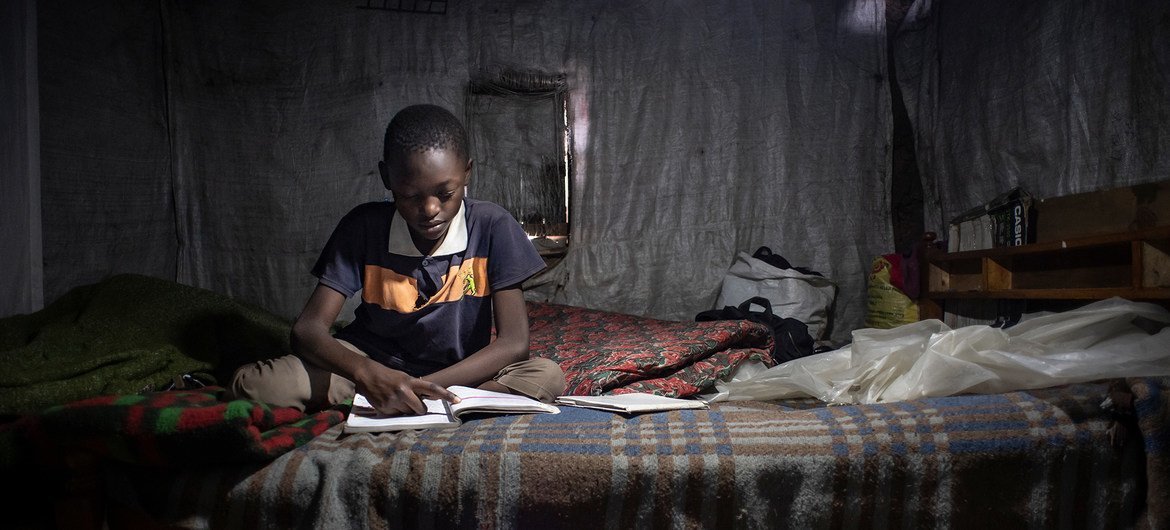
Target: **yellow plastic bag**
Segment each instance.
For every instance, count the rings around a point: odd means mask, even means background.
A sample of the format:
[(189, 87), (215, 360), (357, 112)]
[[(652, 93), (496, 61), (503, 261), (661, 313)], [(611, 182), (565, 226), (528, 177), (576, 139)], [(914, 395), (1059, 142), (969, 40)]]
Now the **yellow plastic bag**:
[(864, 325), (871, 328), (887, 329), (919, 321), (919, 314), (917, 304), (895, 285), (901, 283), (901, 257), (896, 254), (876, 257), (873, 262), (868, 284), (867, 314)]

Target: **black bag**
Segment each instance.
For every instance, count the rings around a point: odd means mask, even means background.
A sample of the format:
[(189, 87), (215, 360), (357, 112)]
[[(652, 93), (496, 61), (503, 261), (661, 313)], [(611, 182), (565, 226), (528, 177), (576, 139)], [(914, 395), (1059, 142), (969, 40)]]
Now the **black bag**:
[(760, 246), (751, 257), (765, 262), (779, 269), (788, 269), (795, 270), (804, 274), (814, 275), (823, 277), (822, 273), (810, 269), (806, 267), (793, 267), (788, 260), (778, 254), (774, 254), (770, 248), (766, 246)]
[[(748, 320), (766, 325), (772, 332), (774, 343), (771, 355), (777, 364), (814, 354), (814, 342), (808, 331), (807, 325), (798, 319), (779, 317), (774, 314), (769, 300), (762, 297), (753, 297), (736, 307), (732, 306), (700, 312), (695, 318), (696, 322), (722, 320)], [(750, 311), (753, 304), (763, 307), (763, 311)]]

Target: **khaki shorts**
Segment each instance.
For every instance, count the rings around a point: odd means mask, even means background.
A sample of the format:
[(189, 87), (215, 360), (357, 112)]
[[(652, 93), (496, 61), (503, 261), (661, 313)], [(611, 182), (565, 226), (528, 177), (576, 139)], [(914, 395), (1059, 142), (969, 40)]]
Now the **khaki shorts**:
[[(318, 410), (351, 399), (355, 393), (355, 385), (352, 381), (305, 361), (295, 355), (288, 355), (277, 358), (246, 364), (236, 370), (227, 389), (235, 398), (256, 400), (278, 407), (290, 407), (302, 410)], [(554, 361), (543, 358), (531, 358), (504, 367), (492, 380), (516, 392), (544, 402), (550, 402), (565, 391), (564, 373)], [(342, 345), (363, 356), (368, 355), (346, 341), (338, 340)]]

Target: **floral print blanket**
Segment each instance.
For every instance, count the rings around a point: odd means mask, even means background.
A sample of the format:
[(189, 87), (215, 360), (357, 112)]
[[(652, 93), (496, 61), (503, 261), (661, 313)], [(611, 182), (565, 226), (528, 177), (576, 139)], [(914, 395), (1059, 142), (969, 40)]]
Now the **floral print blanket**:
[(559, 363), (566, 375), (566, 395), (592, 395), (643, 392), (673, 397), (689, 397), (709, 389), (716, 380), (727, 377), (744, 362), (755, 361), (771, 366), (772, 337), (768, 327), (748, 321), (683, 322), (662, 320), (554, 304), (529, 302), (530, 350), (533, 356), (546, 357)]

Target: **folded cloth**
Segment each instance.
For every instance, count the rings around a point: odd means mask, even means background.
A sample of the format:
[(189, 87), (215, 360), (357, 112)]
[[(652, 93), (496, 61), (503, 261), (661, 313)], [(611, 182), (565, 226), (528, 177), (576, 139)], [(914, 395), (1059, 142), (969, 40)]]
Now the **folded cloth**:
[(216, 386), (190, 391), (155, 392), (142, 394), (101, 396), (54, 407), (0, 426), (0, 469), (29, 465), (63, 465), (69, 456), (81, 452), (95, 459), (108, 459), (146, 466), (175, 467), (211, 464), (267, 461), (305, 443), (343, 420), (346, 406), (339, 406), (309, 416), (293, 408), (274, 408), (262, 403), (248, 400), (224, 400), (224, 389)]
[(276, 357), (291, 352), (289, 341), (289, 321), (221, 294), (165, 280), (126, 273), (111, 277), (99, 283), (75, 288), (39, 312), (0, 319), (0, 401), (0, 415), (19, 415), (39, 412), (49, 407), (103, 395), (128, 394), (166, 389), (178, 374), (202, 373), (222, 382), (238, 365), (251, 360)]

